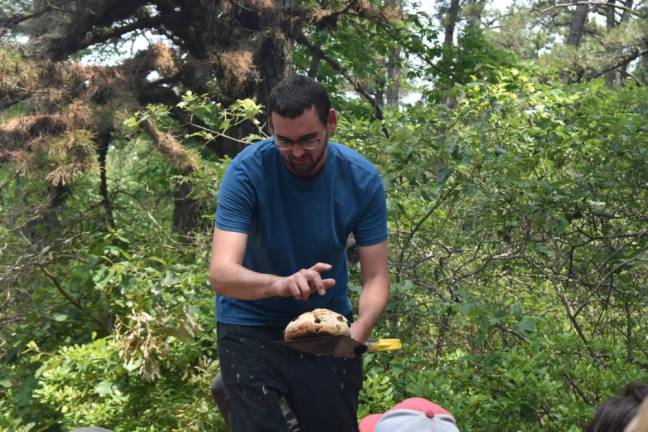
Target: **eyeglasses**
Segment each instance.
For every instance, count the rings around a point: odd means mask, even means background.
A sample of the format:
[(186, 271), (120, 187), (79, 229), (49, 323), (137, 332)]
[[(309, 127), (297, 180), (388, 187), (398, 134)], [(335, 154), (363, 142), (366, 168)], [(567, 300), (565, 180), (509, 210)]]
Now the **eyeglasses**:
[(321, 139), (321, 132), (317, 136), (313, 136), (313, 134), (306, 135), (298, 140), (294, 141), (284, 137), (279, 138), (275, 135), (273, 135), (273, 141), (280, 151), (287, 151), (291, 150), (293, 145), (298, 145), (304, 150), (310, 151), (314, 150), (319, 146)]

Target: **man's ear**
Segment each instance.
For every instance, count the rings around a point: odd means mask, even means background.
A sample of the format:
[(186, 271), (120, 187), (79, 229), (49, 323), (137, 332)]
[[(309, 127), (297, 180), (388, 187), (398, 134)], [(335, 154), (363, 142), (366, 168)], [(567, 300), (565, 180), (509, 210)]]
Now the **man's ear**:
[(271, 116), (268, 116), (267, 121), (267, 128), (271, 135), (272, 133), (273, 135), (273, 130), (274, 130)]
[(331, 108), (327, 116), (327, 130), (329, 135), (333, 135), (335, 133), (337, 126), (337, 114), (335, 110), (336, 109)]

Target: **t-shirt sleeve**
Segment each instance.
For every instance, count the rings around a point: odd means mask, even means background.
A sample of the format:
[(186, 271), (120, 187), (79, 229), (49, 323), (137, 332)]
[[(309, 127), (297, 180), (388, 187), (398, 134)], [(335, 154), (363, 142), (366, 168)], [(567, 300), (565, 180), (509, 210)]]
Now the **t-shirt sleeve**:
[(356, 227), (353, 231), (358, 246), (367, 246), (379, 243), (386, 240), (388, 235), (387, 226), (387, 217), (386, 198), (384, 188), (380, 176), (376, 173), (371, 184), (371, 190), (367, 195), (368, 201)]
[(222, 230), (238, 232), (247, 234), (249, 232), (253, 216), (255, 210), (256, 196), (250, 177), (243, 167), (240, 163), (233, 162), (227, 169), (220, 187), (218, 195), (218, 204), (216, 214), (216, 226)]

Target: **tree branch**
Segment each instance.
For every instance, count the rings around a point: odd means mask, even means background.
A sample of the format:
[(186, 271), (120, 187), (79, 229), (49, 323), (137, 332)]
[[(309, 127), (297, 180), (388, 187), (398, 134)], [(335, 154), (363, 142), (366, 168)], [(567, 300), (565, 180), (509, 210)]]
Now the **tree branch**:
[(447, 70), (443, 69), (434, 63), (434, 56), (425, 55), (421, 53), (419, 49), (409, 44), (405, 38), (401, 38), (398, 34), (392, 31), (391, 27), (385, 25), (384, 29), (387, 33), (389, 35), (396, 40), (399, 40), (400, 45), (411, 53), (415, 54), (418, 58), (422, 60), (428, 66), (439, 74), (449, 78), (453, 79), (460, 84), (467, 84), (463, 82), (455, 77), (453, 73)]
[[(353, 77), (340, 65), (338, 61), (328, 55), (318, 46), (310, 42), (302, 30), (294, 33), (292, 35), (295, 40), (308, 48), (312, 53), (317, 55), (329, 64), (332, 68), (346, 79), (358, 93), (366, 99), (374, 109), (374, 114), (376, 119), (382, 122), (384, 119), (382, 109), (374, 97), (369, 94), (369, 92), (361, 82)], [(386, 137), (389, 137), (389, 133), (383, 124), (382, 129)]]
[[(405, 251), (409, 249), (409, 246), (414, 236), (418, 231), (423, 224), (446, 199), (447, 197), (459, 186), (455, 185), (444, 193), (418, 222), (409, 234), (404, 243), (401, 249), (401, 254), (400, 252), (397, 268), (402, 269), (402, 267), (404, 260)], [(400, 269), (399, 271), (399, 277), (400, 275)]]
[(523, 342), (528, 344), (529, 342), (525, 337), (518, 332), (501, 324), (496, 324), (495, 327), (505, 333), (507, 333), (517, 338)]
[(626, 70), (624, 73), (633, 80), (634, 80), (637, 86), (641, 87), (644, 85), (638, 77), (632, 73)]
[(106, 32), (102, 32), (92, 31), (79, 41), (76, 47), (77, 50), (84, 49), (93, 44), (102, 43), (121, 36), (135, 30), (151, 28), (169, 21), (174, 16), (160, 16), (151, 17), (144, 19), (139, 19), (132, 23), (122, 26), (114, 28)]
[(81, 311), (85, 311), (82, 305), (76, 300), (69, 295), (63, 288), (58, 280), (44, 265), (38, 264), (38, 266), (43, 273), (52, 281), (54, 285), (57, 289), (66, 299), (71, 304)]
[(106, 33), (115, 37), (127, 32), (122, 30), (130, 27), (132, 23), (112, 30), (114, 23), (131, 18), (138, 18), (136, 22), (145, 22), (149, 19), (157, 19), (158, 17), (141, 16), (137, 11), (139, 7), (145, 4), (148, 0), (112, 0), (108, 2), (98, 2), (95, 9), (91, 9), (86, 6), (79, 4), (73, 10), (64, 12), (65, 18), (70, 23), (63, 34), (58, 37), (49, 37), (44, 40), (46, 46), (43, 50), (54, 60), (61, 60), (83, 48), (110, 38), (102, 38), (99, 29), (104, 28)]
[(8, 16), (0, 19), (0, 37), (4, 36), (4, 34), (13, 28), (17, 25), (23, 22), (40, 16), (47, 12), (51, 9), (49, 3), (48, 6), (44, 8), (29, 13), (17, 15)]
[(63, 288), (58, 280), (45, 266), (41, 264), (37, 264), (40, 269), (53, 283), (55, 287), (59, 292), (60, 294), (64, 296), (67, 301), (79, 310), (83, 312), (83, 314), (91, 317), (94, 322), (98, 324), (101, 328), (105, 330), (110, 331), (110, 329), (106, 329), (105, 323), (104, 323), (87, 310), (75, 299), (68, 293)]
[(544, 9), (538, 9), (534, 7), (530, 10), (543, 14), (558, 8), (564, 8), (572, 6), (586, 5), (591, 6), (605, 6), (606, 8), (613, 7), (617, 9), (621, 9), (627, 12), (640, 18), (646, 18), (646, 16), (638, 13), (630, 8), (620, 4), (615, 4), (613, 5), (606, 2), (586, 1), (579, 1), (571, 3), (562, 3), (554, 5)]
[(591, 346), (580, 325), (565, 294), (559, 285), (560, 285), (551, 274), (548, 274), (543, 267), (538, 265), (526, 256), (525, 261), (531, 265), (538, 272), (543, 275), (549, 280), (550, 280), (558, 297), (563, 305), (568, 318), (577, 334), (592, 358), (596, 358), (596, 354)]
[(576, 392), (585, 403), (589, 406), (593, 405), (593, 402), (586, 396), (584, 392), (576, 383), (570, 375), (564, 372), (560, 374), (566, 379), (568, 383)]
[[(624, 66), (628, 64), (634, 60), (644, 55), (648, 54), (648, 48), (640, 50), (637, 46), (634, 51), (622, 57), (618, 62), (599, 71), (590, 74), (584, 77), (585, 80), (589, 80), (594, 79), (607, 73), (614, 70)], [(648, 43), (648, 41), (644, 41), (644, 43)]]
[(140, 123), (141, 127), (151, 138), (160, 152), (167, 157), (170, 163), (177, 169), (186, 174), (196, 171), (200, 165), (195, 154), (188, 150), (169, 133), (161, 132), (156, 126), (150, 118), (144, 118)]

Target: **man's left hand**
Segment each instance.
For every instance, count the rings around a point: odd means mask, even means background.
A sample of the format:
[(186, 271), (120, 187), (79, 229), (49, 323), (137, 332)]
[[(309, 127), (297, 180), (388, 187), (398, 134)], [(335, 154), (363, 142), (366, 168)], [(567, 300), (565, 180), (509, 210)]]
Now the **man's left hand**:
[(351, 337), (357, 341), (363, 343), (368, 339), (371, 333), (372, 328), (367, 326), (362, 323), (359, 319), (351, 324)]
[[(351, 338), (363, 344), (368, 338), (371, 332), (371, 328), (368, 328), (360, 322), (356, 321), (351, 324)], [(356, 357), (356, 354), (351, 352), (338, 352), (334, 353), (334, 357), (339, 357), (343, 358), (352, 359)]]

